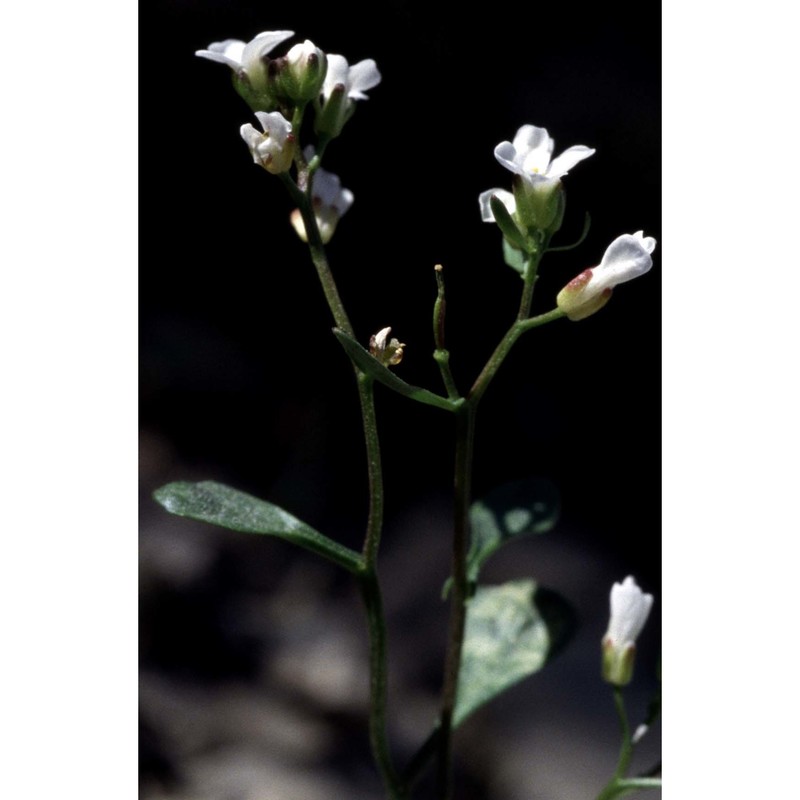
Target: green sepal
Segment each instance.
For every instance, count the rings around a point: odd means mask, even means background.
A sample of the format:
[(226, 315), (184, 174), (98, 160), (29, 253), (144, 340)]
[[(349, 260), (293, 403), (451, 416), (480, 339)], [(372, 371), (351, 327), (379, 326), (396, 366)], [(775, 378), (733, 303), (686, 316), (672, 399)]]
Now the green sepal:
[(233, 85), (238, 94), (244, 99), (253, 112), (260, 111), (268, 113), (275, 111), (278, 107), (278, 101), (269, 90), (265, 71), (263, 77), (259, 76), (258, 87), (253, 84), (252, 76), (248, 75), (243, 69), (238, 72), (233, 71), (232, 80)]
[(537, 586), (531, 578), (507, 582), (501, 586), (480, 587), (468, 605), (456, 703), (453, 719), (454, 726), (460, 724), (476, 709), (516, 683), (540, 670), (564, 645), (575, 630), (575, 615), (569, 604), (557, 593)]
[(503, 249), (503, 255), (505, 263), (519, 273), (521, 277), (524, 277), (527, 263), (527, 258), (525, 253), (514, 247), (504, 238), (502, 243)]
[(317, 134), (323, 134), (332, 139), (339, 136), (346, 122), (352, 114), (355, 108), (354, 104), (349, 99), (346, 91), (346, 87), (342, 84), (337, 84), (332, 90), (321, 106), (314, 108), (317, 112), (314, 127)]
[(198, 482), (175, 482), (165, 485), (154, 492), (154, 499), (172, 514), (210, 523), (230, 530), (274, 536), (291, 542), (323, 556), (357, 575), (363, 568), (363, 560), (360, 554), (330, 539), (275, 505), (214, 481)]
[(341, 329), (334, 328), (333, 332), (346, 352), (353, 362), (362, 372), (400, 394), (416, 401), (449, 411), (455, 411), (463, 402), (452, 401), (423, 388), (406, 383), (374, 357), (355, 340)]
[(527, 250), (527, 245), (524, 234), (520, 230), (513, 218), (504, 204), (495, 194), (490, 199), (490, 205), (495, 221), (503, 234), (505, 239), (515, 248), (519, 250)]

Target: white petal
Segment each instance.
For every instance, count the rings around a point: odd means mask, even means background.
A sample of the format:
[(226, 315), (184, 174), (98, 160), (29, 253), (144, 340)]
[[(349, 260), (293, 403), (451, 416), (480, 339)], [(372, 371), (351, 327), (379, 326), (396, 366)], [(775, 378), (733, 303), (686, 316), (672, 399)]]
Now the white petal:
[(578, 145), (569, 148), (562, 153), (552, 161), (547, 172), (548, 176), (554, 178), (559, 178), (567, 174), (568, 171), (578, 163), (594, 154), (595, 150), (586, 146)]
[(290, 48), (286, 55), (287, 61), (291, 64), (297, 64), (300, 62), (306, 62), (311, 55), (316, 53), (318, 56), (322, 53), (310, 40), (306, 40), (301, 44), (296, 44)]
[(532, 125), (523, 125), (518, 130), (514, 138), (513, 143), (515, 150), (523, 156), (534, 150), (541, 150), (547, 153), (547, 158), (548, 162), (553, 150), (554, 144), (546, 129), (537, 127)]
[(282, 145), (292, 130), (292, 125), (284, 118), (280, 112), (266, 112), (258, 111), (254, 113), (258, 119), (265, 133)]
[(653, 252), (656, 246), (656, 242), (655, 238), (651, 237), (644, 237), (643, 231), (639, 231), (633, 234), (633, 235), (641, 241), (643, 246), (649, 253)]
[(327, 98), (338, 84), (343, 84), (347, 89), (349, 68), (347, 60), (343, 56), (336, 54), (327, 54), (327, 69), (326, 76), (324, 80), (322, 93)]
[[(645, 244), (645, 240), (634, 235), (625, 234), (620, 236), (607, 248), (600, 264), (594, 271), (596, 281), (592, 281), (594, 288), (599, 291), (633, 279), (649, 271), (652, 266), (651, 249), (648, 249), (650, 243)], [(655, 240), (652, 240), (652, 246), (655, 247)]]
[(364, 92), (369, 89), (373, 88), (379, 84), (381, 80), (381, 75), (377, 68), (376, 62), (372, 59), (367, 59), (361, 61), (349, 68), (349, 87), (348, 96), (353, 99), (368, 99)]
[(517, 174), (523, 175), (525, 174), (521, 164), (517, 160), (517, 153), (512, 142), (504, 141), (499, 144), (495, 147), (494, 154), (499, 163), (511, 171)]
[(481, 217), (484, 222), (494, 222), (495, 218), (490, 203), (492, 196), (496, 196), (505, 206), (511, 215), (516, 211), (516, 202), (513, 194), (503, 189), (496, 188), (482, 192), (479, 196), (479, 204), (481, 212)]
[(290, 38), (294, 35), (294, 31), (266, 31), (259, 34), (245, 46), (242, 56), (242, 64), (246, 69), (254, 67), (262, 56), (269, 54), (277, 45)]
[(347, 189), (342, 189), (336, 201), (333, 206), (340, 216), (344, 215), (350, 208), (354, 200), (353, 192)]
[(319, 168), (314, 175), (312, 190), (312, 196), (316, 199), (324, 206), (333, 206), (338, 199), (341, 191), (341, 182), (339, 177), (335, 174)]
[(260, 162), (258, 151), (258, 146), (263, 140), (263, 134), (256, 130), (252, 124), (248, 123), (241, 126), (240, 131), (241, 136), (247, 144), (256, 163)]
[(549, 135), (546, 129), (530, 125), (524, 125), (516, 133), (513, 143), (516, 153), (515, 161), (521, 166), (523, 175), (530, 176), (547, 174), (554, 146), (554, 141)]
[(245, 49), (245, 44), (242, 40), (229, 39), (221, 42), (215, 42), (210, 44), (207, 50), (202, 50), (196, 51), (195, 55), (230, 66), (232, 69), (237, 70), (241, 67), (243, 54)]
[(643, 628), (649, 615), (653, 602), (652, 595), (643, 593), (636, 583), (632, 576), (628, 576), (622, 583), (614, 583), (610, 595), (610, 620), (607, 635), (613, 642), (616, 647), (623, 647), (629, 644), (633, 644)]

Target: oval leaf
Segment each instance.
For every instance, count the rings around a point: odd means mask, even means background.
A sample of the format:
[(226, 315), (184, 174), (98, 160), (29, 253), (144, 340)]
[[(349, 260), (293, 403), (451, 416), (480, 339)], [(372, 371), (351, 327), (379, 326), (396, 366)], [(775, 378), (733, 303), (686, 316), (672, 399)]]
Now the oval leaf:
[(168, 511), (176, 515), (210, 523), (228, 529), (243, 532), (269, 535), (284, 539), (321, 555), (356, 574), (361, 570), (363, 562), (360, 554), (328, 538), (277, 506), (217, 482), (206, 481), (198, 483), (176, 482), (165, 485), (154, 493), (154, 498)]
[(575, 615), (568, 603), (555, 592), (537, 587), (534, 580), (522, 579), (491, 587), (479, 587), (468, 606), (456, 705), (453, 725), (458, 725), (480, 706), (519, 681), (541, 669), (563, 645), (575, 628)]

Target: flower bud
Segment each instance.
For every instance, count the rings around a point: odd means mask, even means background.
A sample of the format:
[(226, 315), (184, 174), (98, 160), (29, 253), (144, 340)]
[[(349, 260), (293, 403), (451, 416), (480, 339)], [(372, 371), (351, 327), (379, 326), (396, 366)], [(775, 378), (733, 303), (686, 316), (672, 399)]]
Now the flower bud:
[(278, 93), (295, 103), (305, 103), (312, 100), (320, 94), (327, 69), (327, 60), (325, 54), (310, 41), (306, 40), (301, 44), (293, 45), (284, 58), (274, 61), (269, 76), (278, 89)]
[(556, 299), (558, 306), (570, 320), (577, 321), (592, 315), (606, 304), (610, 298), (614, 287), (647, 272), (652, 266), (651, 254), (656, 246), (656, 240), (651, 237), (644, 237), (642, 230), (632, 234), (625, 234), (619, 237), (607, 248), (600, 265), (583, 271), (560, 291)]
[(602, 677), (608, 682), (619, 687), (628, 684), (632, 678), (636, 651), (635, 642), (646, 622), (653, 603), (652, 595), (643, 593), (632, 576), (628, 576), (622, 583), (614, 583), (610, 593), (610, 619), (608, 629), (602, 641)]

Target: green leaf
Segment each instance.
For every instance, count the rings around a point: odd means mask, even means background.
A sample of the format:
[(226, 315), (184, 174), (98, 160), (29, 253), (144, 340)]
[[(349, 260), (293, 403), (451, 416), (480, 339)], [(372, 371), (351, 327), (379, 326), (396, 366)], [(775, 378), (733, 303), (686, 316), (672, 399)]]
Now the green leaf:
[(334, 327), (333, 332), (353, 362), (362, 372), (400, 394), (423, 403), (450, 411), (454, 411), (460, 404), (419, 387), (413, 386), (404, 381), (375, 358), (354, 339), (340, 329)]
[(497, 488), (470, 507), (471, 540), (467, 560), (467, 576), (470, 581), (476, 581), (480, 570), (489, 557), (506, 542), (523, 535), (544, 533), (552, 529), (558, 520), (560, 503), (557, 489), (551, 482), (543, 479), (527, 478)]
[(526, 266), (526, 254), (520, 250), (514, 247), (504, 237), (503, 242), (503, 255), (505, 263), (519, 273), (524, 277)]
[(575, 629), (575, 615), (568, 603), (553, 591), (537, 587), (532, 579), (522, 579), (491, 587), (479, 587), (468, 605), (456, 706), (454, 713), (454, 726), (459, 724), (480, 706), (513, 685), (542, 668), (563, 646)]
[(243, 532), (269, 535), (284, 539), (323, 556), (356, 574), (361, 570), (363, 562), (360, 554), (326, 537), (279, 507), (227, 486), (211, 481), (197, 482), (176, 482), (165, 485), (154, 493), (154, 498), (168, 511), (176, 515), (210, 523), (228, 529)]

